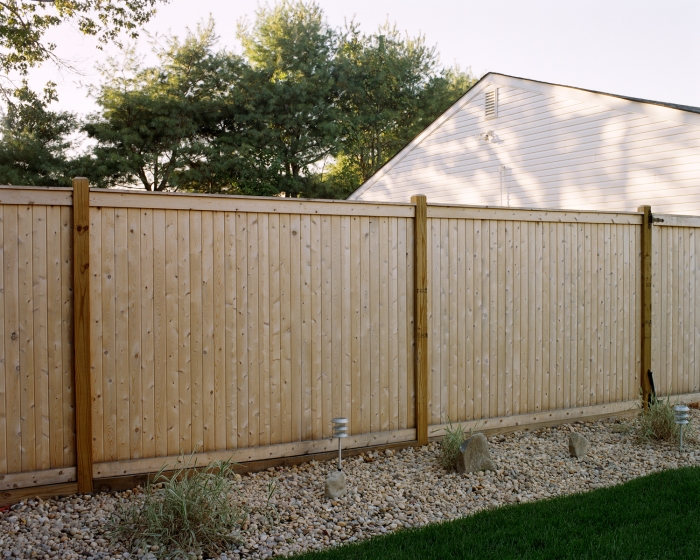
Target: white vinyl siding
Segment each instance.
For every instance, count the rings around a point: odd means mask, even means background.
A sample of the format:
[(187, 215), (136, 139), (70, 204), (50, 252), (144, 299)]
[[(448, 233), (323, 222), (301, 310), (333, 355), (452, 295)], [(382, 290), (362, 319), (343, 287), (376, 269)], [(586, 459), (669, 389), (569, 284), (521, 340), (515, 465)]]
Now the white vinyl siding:
[[(420, 137), (392, 162), (387, 171), (380, 171), (369, 187), (354, 198), (381, 201), (408, 201), (413, 194), (425, 194), (431, 202), (497, 206), (634, 211), (642, 204), (650, 204), (656, 212), (687, 214), (700, 213), (700, 127), (679, 119), (670, 121), (657, 115), (610, 107), (609, 96), (596, 94), (584, 99), (562, 95), (564, 88), (552, 86), (552, 92), (529, 90), (525, 79), (521, 88), (492, 81), (427, 134)], [(486, 92), (497, 91), (497, 117), (486, 118)], [(492, 129), (496, 137), (490, 143), (477, 137)]]

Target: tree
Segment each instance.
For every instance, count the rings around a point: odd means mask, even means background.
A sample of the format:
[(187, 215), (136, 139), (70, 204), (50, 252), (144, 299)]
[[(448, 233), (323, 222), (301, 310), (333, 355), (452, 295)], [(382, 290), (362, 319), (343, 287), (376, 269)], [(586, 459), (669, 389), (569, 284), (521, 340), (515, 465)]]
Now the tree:
[(13, 72), (25, 77), (29, 69), (49, 60), (66, 67), (68, 63), (55, 55), (56, 44), (45, 40), (45, 34), (53, 28), (68, 22), (74, 23), (83, 34), (96, 37), (100, 45), (112, 42), (119, 44), (119, 38), (123, 31), (131, 38), (137, 37), (139, 27), (147, 22), (155, 13), (155, 7), (158, 2), (165, 2), (169, 0), (56, 0), (52, 2), (17, 0), (1, 0), (0, 5), (0, 71), (3, 75), (0, 81), (0, 91), (8, 101), (14, 88), (10, 80)]
[(0, 121), (0, 133), (2, 137), (0, 144), (0, 183), (12, 185), (45, 186), (70, 186), (71, 164), (67, 152), (71, 147), (70, 136), (79, 128), (75, 115), (67, 112), (56, 112), (49, 110), (49, 106), (56, 98), (52, 83), (47, 86), (42, 97), (31, 91), (26, 84), (14, 91), (14, 99), (9, 102), (5, 113)]
[(362, 34), (353, 22), (345, 30), (338, 52), (339, 75), (342, 92), (339, 102), (343, 139), (342, 148), (330, 170), (330, 180), (336, 183), (338, 189), (347, 194), (365, 181), (443, 111), (476, 80), (457, 69), (441, 69), (435, 48), (426, 46), (424, 37), (412, 38), (402, 36), (394, 25), (384, 24), (375, 35)]
[(244, 54), (252, 68), (259, 76), (261, 88), (257, 97), (257, 119), (265, 125), (258, 138), (261, 143), (257, 148), (268, 150), (273, 155), (269, 174), (275, 185), (273, 190), (294, 196), (303, 192), (315, 164), (335, 150), (339, 133), (337, 100), (338, 94), (334, 57), (337, 37), (324, 20), (321, 8), (312, 2), (282, 0), (277, 6), (259, 9), (253, 28), (240, 23), (238, 35), (244, 47)]
[(211, 156), (217, 152), (213, 142), (223, 105), (231, 102), (232, 87), (239, 64), (238, 58), (224, 52), (214, 53), (213, 48), (217, 41), (212, 20), (199, 27), (197, 33), (189, 33), (183, 42), (171, 37), (164, 49), (159, 51), (160, 65), (154, 68), (140, 68), (133, 50), (126, 52), (123, 66), (113, 58), (103, 70), (105, 80), (97, 94), (97, 101), (101, 108), (101, 113), (90, 116), (84, 128), (89, 137), (98, 142), (93, 151), (93, 160), (110, 162), (106, 184), (132, 184), (139, 181), (147, 191), (159, 191), (206, 179), (212, 191), (215, 182), (217, 191), (221, 189), (221, 181), (231, 182), (223, 175), (230, 162), (211, 163)]

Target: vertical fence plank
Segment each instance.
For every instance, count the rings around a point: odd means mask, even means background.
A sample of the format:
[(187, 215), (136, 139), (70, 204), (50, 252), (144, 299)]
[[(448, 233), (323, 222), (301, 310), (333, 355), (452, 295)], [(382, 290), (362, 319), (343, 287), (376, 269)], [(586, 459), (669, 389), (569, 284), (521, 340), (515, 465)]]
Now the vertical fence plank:
[(141, 374), (142, 428), (142, 453), (144, 457), (154, 457), (156, 452), (155, 444), (156, 440), (155, 407), (155, 357), (154, 334), (154, 243), (153, 210), (143, 208), (140, 212), (141, 253), (140, 258), (141, 282)]
[(167, 341), (166, 302), (165, 277), (166, 223), (164, 210), (153, 210), (153, 351), (154, 387), (153, 391), (154, 407), (155, 456), (162, 456), (167, 455), (167, 440), (168, 432), (167, 413)]
[(377, 432), (381, 430), (380, 404), (382, 400), (380, 357), (380, 329), (381, 269), (380, 246), (379, 217), (371, 217), (369, 221), (369, 310), (370, 332), (369, 336), (370, 358), (369, 362), (370, 382), (370, 390), (369, 401), (370, 407), (369, 428), (370, 432)]
[(360, 282), (362, 270), (361, 249), (361, 219), (353, 216), (350, 220), (350, 257), (351, 261), (350, 274), (350, 294), (352, 315), (351, 322), (351, 353), (352, 357), (351, 370), (352, 395), (351, 400), (351, 413), (348, 417), (350, 421), (350, 433), (355, 434), (362, 433), (362, 419), (361, 415), (362, 403), (361, 378), (362, 356), (361, 333), (363, 312), (362, 307), (362, 294)]
[(74, 229), (73, 254), (74, 274), (74, 330), (76, 417), (76, 431), (78, 488), (79, 492), (86, 493), (92, 492), (93, 487), (92, 470), (92, 425), (90, 369), (90, 317), (89, 234), (89, 184), (87, 179), (79, 178), (73, 180), (73, 219)]
[[(294, 441), (292, 434), (292, 417), (293, 413), (292, 402), (292, 384), (295, 380), (292, 376), (292, 332), (293, 324), (291, 307), (292, 297), (291, 289), (292, 281), (291, 256), (290, 247), (292, 235), (289, 215), (285, 214), (280, 217), (279, 233), (280, 239), (279, 259), (280, 297), (280, 409), (281, 418), (280, 441)], [(295, 258), (298, 262), (298, 251)], [(298, 319), (298, 314), (294, 319)]]
[(249, 446), (248, 402), (249, 398), (248, 387), (249, 365), (248, 353), (250, 345), (248, 323), (248, 284), (249, 280), (248, 267), (248, 217), (241, 213), (236, 213), (235, 224), (236, 228), (235, 237), (236, 249), (235, 254), (236, 274), (236, 304), (235, 308), (237, 333), (236, 338), (237, 364), (236, 386), (230, 398), (237, 404), (237, 421), (234, 436), (237, 440), (236, 448), (244, 448)]
[(35, 205), (32, 210), (32, 288), (31, 299), (33, 308), (32, 312), (33, 336), (34, 342), (33, 351), (34, 371), (30, 373), (34, 375), (35, 391), (35, 406), (34, 410), (36, 431), (36, 470), (42, 470), (50, 468), (49, 441), (50, 436), (49, 421), (49, 405), (48, 398), (49, 388), (48, 365), (48, 348), (47, 325), (48, 320), (47, 263), (47, 249), (46, 206)]
[(310, 219), (309, 239), (310, 253), (310, 336), (309, 340), (311, 352), (310, 361), (310, 381), (309, 385), (310, 397), (310, 439), (321, 439), (323, 432), (322, 420), (323, 408), (322, 357), (322, 307), (323, 303), (322, 294), (322, 276), (321, 217), (313, 214)]
[(176, 210), (166, 210), (165, 251), (165, 295), (167, 339), (166, 343), (167, 351), (167, 424), (168, 428), (167, 443), (168, 455), (175, 455), (180, 453), (179, 415), (180, 411), (178, 402), (179, 396), (178, 354), (179, 350), (178, 335), (179, 331), (178, 294), (178, 223)]
[(4, 234), (3, 245), (4, 273), (4, 300), (5, 304), (4, 315), (5, 347), (6, 389), (8, 396), (7, 415), (7, 473), (21, 472), (22, 468), (21, 460), (22, 456), (20, 399), (16, 397), (21, 392), (19, 303), (19, 271), (18, 206), (8, 206), (4, 207)]
[(257, 284), (258, 300), (258, 340), (257, 373), (254, 385), (257, 390), (257, 431), (256, 436), (257, 446), (269, 445), (270, 439), (270, 384), (271, 380), (270, 355), (270, 287), (269, 236), (269, 219), (267, 213), (258, 213), (258, 280)]
[(428, 344), (427, 305), (427, 200), (425, 196), (420, 195), (411, 197), (411, 201), (415, 206), (414, 234), (415, 308), (415, 392), (417, 440), (420, 446), (428, 443), (428, 409), (427, 405), (428, 375), (427, 348)]
[(333, 389), (334, 377), (342, 372), (334, 370), (332, 360), (333, 356), (332, 351), (333, 325), (332, 327), (333, 295), (332, 276), (333, 256), (332, 243), (333, 239), (331, 217), (323, 215), (320, 219), (321, 235), (320, 251), (321, 255), (320, 263), (321, 297), (321, 315), (320, 320), (321, 334), (320, 355), (321, 359), (320, 378), (321, 389), (320, 432), (322, 438), (331, 437), (331, 418), (338, 415), (333, 410)]
[(446, 276), (449, 280), (448, 300), (449, 308), (448, 315), (449, 319), (448, 338), (447, 344), (449, 358), (448, 365), (449, 369), (448, 386), (448, 410), (451, 418), (457, 419), (460, 417), (458, 396), (460, 396), (458, 378), (460, 374), (458, 366), (458, 336), (459, 332), (457, 303), (458, 297), (458, 266), (461, 259), (457, 249), (458, 241), (458, 231), (457, 220), (451, 219), (447, 221), (449, 265)]
[(399, 406), (398, 429), (407, 429), (410, 403), (408, 395), (408, 364), (410, 357), (407, 349), (409, 342), (407, 327), (408, 323), (407, 299), (412, 295), (407, 291), (407, 253), (411, 240), (406, 237), (407, 231), (405, 218), (398, 218), (397, 223), (397, 313), (398, 361), (397, 365)]
[(212, 218), (212, 232), (213, 254), (211, 283), (213, 283), (212, 295), (213, 301), (213, 350), (214, 354), (213, 365), (214, 402), (212, 411), (214, 424), (211, 428), (214, 432), (214, 449), (225, 449), (227, 440), (227, 363), (232, 369), (235, 363), (228, 358), (227, 347), (227, 291), (232, 279), (226, 276), (226, 259), (228, 238), (226, 227), (226, 214), (222, 212), (214, 212)]
[(502, 342), (499, 341), (499, 352), (504, 361), (501, 369), (504, 373), (502, 377), (504, 385), (503, 393), (504, 399), (502, 414), (508, 416), (513, 415), (513, 366), (514, 332), (515, 328), (514, 321), (515, 304), (514, 299), (514, 240), (513, 233), (514, 223), (507, 220), (504, 224), (505, 241), (503, 245), (505, 254), (504, 287), (501, 291), (503, 298), (503, 316), (505, 327), (503, 331), (504, 337)]
[(225, 274), (224, 293), (223, 298), (225, 302), (224, 327), (225, 346), (222, 365), (223, 371), (220, 375), (225, 387), (224, 393), (225, 427), (225, 436), (217, 437), (217, 441), (224, 439), (226, 449), (236, 449), (238, 445), (238, 378), (240, 374), (239, 353), (239, 329), (240, 313), (238, 300), (240, 271), (238, 267), (238, 252), (239, 248), (238, 237), (238, 214), (227, 212), (224, 216), (224, 245), (221, 249), (223, 253), (221, 266)]
[(475, 330), (476, 312), (474, 295), (475, 291), (474, 258), (474, 220), (464, 220), (464, 260), (466, 273), (462, 276), (465, 287), (466, 327), (465, 332), (466, 342), (461, 342), (465, 347), (466, 351), (465, 362), (465, 373), (466, 377), (465, 388), (466, 393), (465, 397), (466, 403), (465, 420), (471, 420), (475, 418), (474, 406), (475, 396), (475, 374), (476, 368), (475, 341)]
[(129, 423), (130, 459), (142, 458), (142, 409), (141, 392), (142, 388), (141, 379), (142, 375), (141, 366), (142, 355), (141, 342), (141, 306), (140, 302), (142, 295), (141, 287), (140, 246), (141, 241), (140, 228), (140, 210), (130, 208), (127, 212), (127, 225), (128, 229), (127, 238), (128, 278), (128, 333), (129, 343), (128, 347), (129, 357)]
[(63, 435), (64, 465), (76, 465), (76, 433), (74, 359), (74, 315), (73, 250), (73, 208), (61, 207), (61, 255), (62, 277), (61, 287), (62, 309), (62, 339), (61, 343), (64, 350), (62, 358), (63, 390), (63, 422), (64, 428)]
[(202, 392), (203, 451), (216, 450), (216, 423), (215, 370), (216, 350), (214, 296), (215, 283), (214, 268), (214, 217), (212, 212), (202, 212), (202, 232), (201, 236), (202, 254)]
[[(19, 268), (18, 272), (19, 298), (19, 336), (20, 399), (21, 452), (22, 470), (26, 472), (36, 470), (36, 442), (34, 367), (33, 299), (32, 294), (33, 275), (32, 270), (33, 261), (32, 256), (32, 206), (20, 206), (18, 213), (18, 244)], [(89, 220), (87, 217), (85, 229), (86, 233)]]
[(585, 352), (585, 343), (584, 338), (588, 338), (587, 330), (585, 332), (587, 307), (586, 306), (585, 295), (586, 284), (585, 283), (585, 249), (586, 245), (585, 228), (584, 224), (576, 224), (576, 233), (577, 237), (576, 246), (577, 257), (576, 275), (577, 279), (576, 284), (577, 291), (576, 295), (577, 315), (576, 320), (577, 352), (577, 361), (576, 365), (577, 371), (576, 406), (584, 406), (585, 392), (585, 373), (588, 356)]
[(103, 461), (114, 461), (117, 457), (117, 394), (115, 330), (115, 268), (114, 264), (115, 244), (115, 213), (113, 208), (100, 209), (102, 216), (101, 224), (102, 228), (100, 237), (102, 249), (101, 293), (102, 301), (102, 368), (103, 382), (102, 386), (103, 426)]
[(301, 237), (301, 224), (299, 215), (291, 215), (290, 220), (290, 258), (289, 262), (290, 272), (290, 316), (294, 319), (290, 324), (291, 379), (292, 383), (290, 388), (291, 404), (291, 422), (292, 441), (300, 441), (302, 437), (303, 418), (302, 413), (303, 404), (302, 365), (302, 326), (304, 319), (302, 312), (302, 302), (301, 273), (302, 268)]
[(398, 314), (398, 239), (397, 218), (388, 218), (387, 247), (388, 252), (387, 275), (388, 282), (387, 301), (387, 307), (388, 321), (386, 327), (388, 341), (387, 356), (387, 375), (388, 379), (387, 394), (388, 405), (387, 416), (387, 430), (398, 430), (400, 401), (399, 394), (398, 363), (399, 359)]
[(353, 350), (354, 339), (352, 335), (352, 324), (355, 312), (352, 306), (352, 277), (357, 272), (353, 270), (351, 246), (352, 241), (351, 234), (351, 217), (344, 216), (339, 218), (340, 222), (340, 247), (341, 255), (338, 273), (341, 278), (336, 278), (336, 273), (334, 269), (334, 284), (337, 280), (341, 286), (340, 297), (341, 301), (340, 308), (337, 312), (341, 314), (342, 344), (339, 349), (342, 371), (342, 385), (341, 390), (342, 416), (351, 419), (353, 396), (352, 388), (353, 374)]
[(483, 417), (482, 396), (483, 362), (484, 357), (482, 343), (484, 306), (483, 293), (483, 274), (482, 231), (483, 221), (474, 219), (473, 226), (473, 275), (474, 297), (474, 368), (473, 381), (474, 419), (479, 419)]
[(93, 415), (92, 426), (94, 433), (92, 438), (93, 458), (95, 462), (104, 462), (105, 430), (105, 404), (104, 393), (103, 350), (104, 344), (103, 335), (104, 331), (102, 301), (104, 297), (102, 293), (102, 278), (103, 272), (102, 259), (103, 255), (101, 233), (102, 212), (100, 208), (92, 208), (90, 212), (90, 227), (89, 234), (90, 248), (91, 304), (91, 343), (90, 354), (93, 407)]
[[(49, 422), (50, 468), (54, 469), (63, 466), (63, 431), (67, 429), (63, 424), (63, 392), (61, 388), (63, 355), (61, 330), (63, 326), (61, 322), (61, 206), (49, 206), (46, 210), (46, 224), (48, 312), (47, 319), (49, 395), (49, 409), (47, 417)], [(5, 414), (4, 375), (0, 387), (0, 454), (5, 454)], [(0, 363), (4, 363), (2, 352), (2, 323), (0, 320)], [(0, 316), (2, 313), (2, 273), (0, 273)], [(0, 248), (2, 245), (2, 210), (0, 206)], [(0, 271), (2, 271), (2, 249), (0, 249)], [(6, 462), (4, 458), (0, 462), (0, 472), (5, 472), (1, 465)], [(3, 368), (0, 364), (0, 374)]]
[(455, 274), (455, 280), (457, 284), (455, 297), (457, 330), (455, 338), (456, 349), (457, 399), (457, 407), (458, 415), (455, 420), (463, 421), (468, 419), (467, 407), (469, 398), (466, 387), (468, 374), (467, 357), (467, 346), (469, 342), (467, 335), (467, 270), (466, 227), (466, 220), (456, 220), (456, 258), (457, 264)]
[(285, 441), (282, 436), (282, 426), (283, 418), (282, 413), (281, 342), (281, 302), (282, 298), (280, 280), (281, 256), (280, 216), (276, 214), (271, 214), (268, 219), (269, 237), (269, 289), (270, 293), (269, 304), (269, 335), (270, 341), (269, 345), (270, 351), (269, 361), (270, 375), (270, 387), (268, 401), (267, 416), (270, 429), (268, 438), (271, 444), (280, 443)]
[(267, 213), (258, 213), (258, 280), (257, 284), (258, 298), (258, 367), (255, 384), (257, 391), (257, 433), (256, 437), (257, 445), (270, 445), (270, 391), (271, 387), (270, 342), (270, 265), (269, 242), (269, 217)]
[(541, 385), (542, 389), (540, 410), (550, 410), (550, 368), (554, 366), (550, 362), (550, 347), (551, 343), (550, 332), (551, 324), (550, 319), (551, 289), (557, 287), (553, 283), (551, 268), (550, 249), (550, 224), (544, 223), (542, 226), (542, 238), (541, 242), (542, 260), (542, 268), (540, 286), (542, 301), (542, 380)]
[(521, 323), (522, 305), (521, 282), (522, 252), (520, 243), (522, 222), (511, 222), (512, 232), (512, 292), (513, 309), (512, 314), (512, 348), (511, 352), (512, 368), (511, 380), (512, 392), (512, 403), (511, 414), (520, 414), (521, 384), (521, 377), (522, 373), (521, 366), (521, 344), (522, 340)]
[[(332, 406), (329, 412), (330, 417), (344, 416), (347, 411), (343, 394), (345, 386), (347, 372), (343, 366), (343, 349), (344, 343), (343, 330), (342, 299), (343, 279), (342, 270), (344, 255), (342, 240), (342, 217), (338, 216), (330, 217), (331, 225), (331, 242), (330, 246), (331, 272), (331, 330), (329, 343), (331, 352), (331, 368), (329, 374), (331, 379), (332, 399)], [(327, 429), (332, 429), (329, 425)]]
[(301, 420), (301, 440), (311, 439), (313, 427), (312, 404), (312, 305), (311, 288), (312, 276), (311, 245), (312, 241), (311, 234), (311, 220), (309, 215), (300, 216), (301, 266), (300, 274), (301, 278), (301, 339), (301, 374), (298, 378), (301, 383), (301, 409), (302, 413)]
[(202, 212), (192, 211), (189, 214), (189, 240), (190, 286), (190, 365), (191, 411), (192, 449), (201, 452), (204, 446), (203, 391), (203, 370), (202, 366), (203, 332), (202, 311)]
[(508, 289), (507, 254), (508, 250), (506, 233), (507, 223), (501, 220), (497, 222), (497, 265), (495, 269), (497, 290), (496, 297), (496, 318), (497, 323), (496, 336), (496, 344), (493, 348), (494, 352), (490, 359), (495, 360), (492, 377), (497, 384), (493, 391), (496, 395), (496, 402), (492, 404), (492, 413), (501, 417), (506, 414), (507, 393), (506, 389), (509, 366), (507, 362), (507, 352), (506, 347), (508, 343), (507, 336), (512, 333), (508, 328), (507, 305)]

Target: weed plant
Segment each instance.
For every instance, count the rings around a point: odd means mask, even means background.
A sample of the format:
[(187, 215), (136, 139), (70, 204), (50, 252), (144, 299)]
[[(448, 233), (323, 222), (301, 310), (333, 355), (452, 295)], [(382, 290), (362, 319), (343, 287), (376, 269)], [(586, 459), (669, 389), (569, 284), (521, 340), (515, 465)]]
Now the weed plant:
[[(440, 444), (440, 452), (438, 461), (442, 467), (449, 471), (455, 468), (455, 464), (459, 451), (461, 445), (467, 438), (465, 430), (459, 422), (455, 426), (448, 417), (445, 428), (445, 434)], [(469, 429), (469, 438), (475, 433), (477, 425)]]
[[(674, 443), (679, 442), (680, 432), (680, 427), (675, 423), (673, 407), (670, 401), (670, 397), (658, 399), (656, 396), (652, 396), (651, 401), (646, 409), (643, 408), (639, 415), (637, 423), (637, 436), (642, 442), (659, 441), (664, 441)], [(690, 442), (695, 441), (695, 430), (691, 423), (684, 427), (684, 440)]]
[(153, 482), (148, 484), (142, 499), (121, 504), (109, 522), (107, 533), (112, 540), (123, 542), (133, 553), (139, 548), (152, 551), (158, 558), (177, 560), (219, 554), (239, 542), (239, 529), (246, 517), (246, 511), (235, 502), (236, 487), (231, 478), (233, 465), (229, 462), (214, 462), (204, 469), (196, 470), (191, 459), (170, 477), (164, 476), (165, 466), (155, 476)]

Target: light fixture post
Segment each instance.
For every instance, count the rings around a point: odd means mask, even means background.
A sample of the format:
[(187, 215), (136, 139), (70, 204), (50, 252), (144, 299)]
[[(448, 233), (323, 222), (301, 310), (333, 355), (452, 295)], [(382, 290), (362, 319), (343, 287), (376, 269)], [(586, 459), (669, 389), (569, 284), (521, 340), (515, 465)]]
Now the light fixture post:
[(681, 404), (677, 404), (673, 406), (674, 417), (675, 423), (680, 426), (680, 451), (683, 451), (683, 427), (689, 423), (689, 407), (685, 405)]
[(342, 471), (342, 438), (348, 437), (348, 419), (344, 417), (337, 417), (332, 419), (333, 437), (338, 437), (338, 471)]

